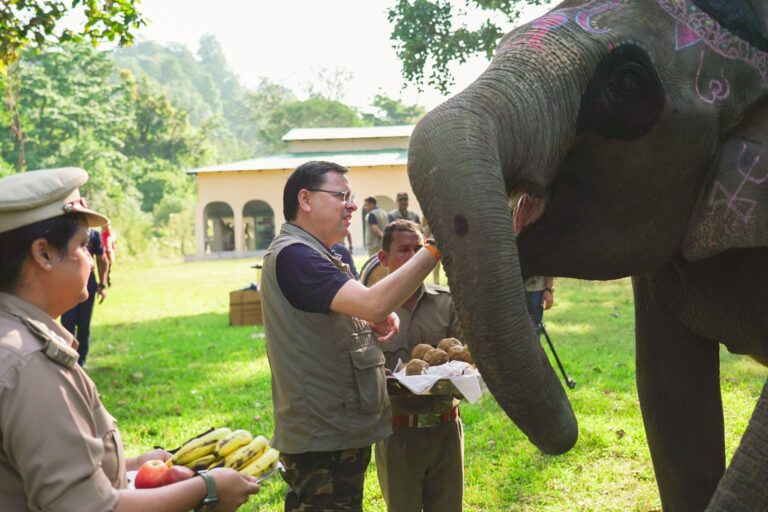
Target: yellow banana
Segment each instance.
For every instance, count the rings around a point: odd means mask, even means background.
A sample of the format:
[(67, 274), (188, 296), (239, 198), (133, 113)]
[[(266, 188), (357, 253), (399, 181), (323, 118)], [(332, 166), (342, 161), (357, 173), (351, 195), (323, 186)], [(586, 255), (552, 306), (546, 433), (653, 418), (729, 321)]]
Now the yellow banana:
[(280, 454), (276, 449), (270, 447), (260, 456), (238, 471), (244, 474), (250, 475), (256, 477), (265, 473), (277, 462)]
[(220, 461), (222, 459), (211, 453), (211, 454), (206, 455), (185, 464), (185, 466), (196, 471), (200, 471), (209, 468), (213, 464)]
[(253, 439), (252, 435), (248, 430), (240, 429), (232, 432), (219, 441), (214, 450), (214, 454), (220, 457), (224, 457), (235, 451), (237, 449), (250, 443)]
[(227, 428), (218, 428), (198, 438), (189, 441), (182, 446), (173, 456), (170, 460), (171, 464), (178, 465), (185, 465), (199, 458), (212, 453), (221, 439), (231, 433), (231, 429)]
[(224, 459), (224, 466), (229, 468), (238, 469), (255, 457), (261, 454), (268, 446), (268, 439), (262, 435), (259, 435), (248, 444), (234, 451)]

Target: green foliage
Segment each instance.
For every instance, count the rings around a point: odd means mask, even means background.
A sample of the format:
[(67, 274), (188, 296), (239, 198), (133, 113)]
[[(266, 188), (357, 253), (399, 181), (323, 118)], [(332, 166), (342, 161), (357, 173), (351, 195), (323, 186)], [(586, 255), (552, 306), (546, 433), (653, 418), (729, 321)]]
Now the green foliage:
[(375, 126), (389, 126), (415, 124), (422, 116), (426, 114), (426, 109), (419, 105), (406, 105), (401, 100), (391, 98), (377, 93), (372, 103), (377, 110), (378, 115), (374, 114), (363, 114), (363, 119)]
[(266, 126), (260, 131), (267, 149), (274, 152), (278, 152), (287, 146), (280, 140), (290, 129), (298, 127), (352, 127), (365, 125), (358, 112), (353, 108), (338, 101), (316, 96), (303, 101), (291, 101), (280, 104), (271, 111)]
[[(388, 10), (388, 19), (394, 26), (391, 36), (396, 52), (402, 63), (402, 70), (405, 80), (414, 84), (422, 91), (422, 80), (428, 72), (427, 84), (446, 94), (453, 81), (448, 65), (455, 61), (462, 63), (472, 56), (481, 54), (490, 60), (497, 41), (503, 33), (499, 24), (489, 19), (476, 28), (471, 28), (460, 21), (465, 11), (450, 0), (398, 0), (396, 4)], [(520, 16), (520, 5), (541, 5), (546, 0), (462, 0), (465, 8), (479, 8), (485, 11), (501, 13), (510, 24)]]
[[(0, 3), (0, 62), (7, 64), (19, 58), (22, 49), (29, 46), (39, 49), (51, 43), (80, 42), (87, 40), (95, 44), (101, 41), (117, 41), (122, 45), (133, 42), (134, 31), (147, 22), (136, 8), (137, 0), (9, 0)], [(70, 20), (77, 14), (81, 14), (83, 23), (78, 29), (60, 29), (59, 24), (65, 16)]]
[[(215, 425), (242, 428), (271, 437), (274, 427), (269, 369), (262, 326), (228, 327), (228, 293), (256, 280), (251, 260), (232, 260), (150, 266), (127, 265), (118, 258), (107, 300), (95, 308), (89, 371), (108, 410), (118, 419), (128, 456), (135, 456), (158, 445), (170, 448)], [(661, 509), (638, 402), (635, 380), (633, 299), (629, 280), (594, 282), (559, 279), (555, 307), (544, 315), (548, 331), (567, 370), (577, 383), (576, 389), (567, 391), (579, 421), (580, 439), (571, 452), (555, 457), (540, 454), (511, 422), (489, 394), (474, 405), (461, 404), (465, 438), (465, 510), (469, 512), (613, 512), (644, 512)], [(747, 357), (721, 352), (726, 449), (729, 459), (736, 448), (765, 382), (765, 369)], [(240, 511), (281, 511), (285, 485), (279, 477), (273, 477), (262, 484), (262, 489)], [(364, 510), (385, 512), (373, 462), (366, 475)]]

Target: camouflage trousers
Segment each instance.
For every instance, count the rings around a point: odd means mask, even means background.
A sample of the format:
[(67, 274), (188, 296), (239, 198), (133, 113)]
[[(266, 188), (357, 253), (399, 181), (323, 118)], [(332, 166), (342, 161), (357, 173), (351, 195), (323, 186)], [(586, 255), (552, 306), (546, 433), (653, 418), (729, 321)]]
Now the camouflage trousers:
[(371, 459), (371, 446), (363, 448), (324, 452), (309, 452), (301, 454), (281, 454), (281, 461), (285, 468), (282, 477), (290, 487), (285, 498), (285, 512), (320, 512), (343, 511), (362, 511), (363, 490), (365, 473)]

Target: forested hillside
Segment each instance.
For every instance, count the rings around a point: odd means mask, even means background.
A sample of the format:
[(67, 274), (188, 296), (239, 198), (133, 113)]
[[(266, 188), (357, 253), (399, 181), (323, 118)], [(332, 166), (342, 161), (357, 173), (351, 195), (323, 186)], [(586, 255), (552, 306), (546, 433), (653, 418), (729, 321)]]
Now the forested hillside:
[(45, 167), (76, 166), (85, 168), (92, 177), (85, 190), (89, 201), (109, 214), (121, 239), (121, 252), (130, 254), (185, 253), (193, 251), (194, 180), (185, 173), (190, 168), (284, 151), (281, 138), (290, 128), (405, 124), (415, 122), (424, 112), (423, 108), (375, 94), (365, 113), (342, 102), (340, 90), (321, 86), (303, 94), (264, 79), (255, 89), (247, 88), (230, 68), (220, 46), (213, 36), (204, 36), (195, 54), (184, 46), (146, 42), (105, 52), (86, 43), (69, 43), (46, 47), (43, 51), (24, 50), (19, 60), (0, 78), (0, 89), (6, 100), (0, 119), (0, 175)]

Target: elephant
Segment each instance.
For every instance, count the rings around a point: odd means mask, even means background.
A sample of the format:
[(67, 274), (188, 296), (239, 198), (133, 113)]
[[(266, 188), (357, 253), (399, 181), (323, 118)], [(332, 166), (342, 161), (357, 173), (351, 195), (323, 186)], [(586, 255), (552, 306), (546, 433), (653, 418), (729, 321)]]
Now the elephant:
[[(538, 448), (547, 454), (563, 454), (577, 442), (578, 426), (573, 409), (538, 340), (526, 312), (522, 280), (539, 274), (601, 281), (631, 276), (635, 306), (636, 378), (640, 406), (663, 510), (768, 510), (768, 389), (764, 387), (741, 443), (726, 469), (723, 407), (719, 388), (719, 347), (768, 363), (768, 25), (768, 2), (751, 0), (568, 0), (537, 19), (501, 37), (489, 67), (468, 87), (428, 113), (414, 128), (407, 155), (409, 180), (438, 243), (464, 333), (488, 387), (507, 415)], [(520, 235), (514, 233), (511, 209), (519, 204), (515, 215)]]

